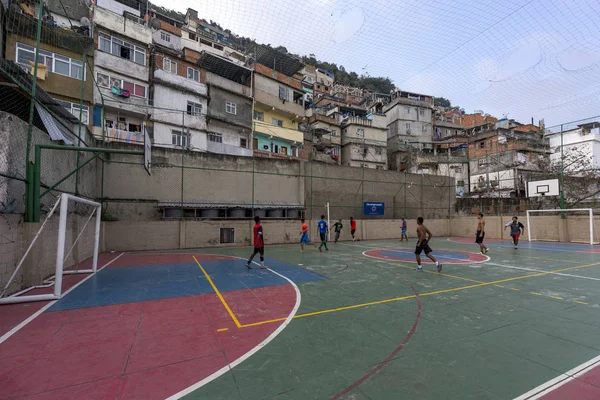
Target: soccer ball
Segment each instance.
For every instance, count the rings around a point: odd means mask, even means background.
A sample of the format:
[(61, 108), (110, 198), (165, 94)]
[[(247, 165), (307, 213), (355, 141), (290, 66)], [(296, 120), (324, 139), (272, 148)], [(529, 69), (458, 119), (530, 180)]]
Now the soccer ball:
[(357, 241), (361, 241), (361, 239), (359, 238), (357, 238)]

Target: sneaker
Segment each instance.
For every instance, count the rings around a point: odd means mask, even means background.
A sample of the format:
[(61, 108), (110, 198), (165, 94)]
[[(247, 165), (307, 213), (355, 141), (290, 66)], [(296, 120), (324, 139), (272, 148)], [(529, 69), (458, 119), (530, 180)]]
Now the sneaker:
[(514, 249), (517, 249), (519, 247), (515, 246), (514, 245)]
[(422, 266), (420, 265), (416, 267), (416, 271), (422, 271)]
[(439, 274), (442, 270), (442, 266), (443, 267), (441, 263), (438, 262), (437, 265), (437, 270)]
[(249, 262), (247, 262), (245, 266), (249, 269), (253, 269), (251, 267), (251, 263)]
[(322, 250), (323, 249), (319, 248), (319, 251), (322, 252)]

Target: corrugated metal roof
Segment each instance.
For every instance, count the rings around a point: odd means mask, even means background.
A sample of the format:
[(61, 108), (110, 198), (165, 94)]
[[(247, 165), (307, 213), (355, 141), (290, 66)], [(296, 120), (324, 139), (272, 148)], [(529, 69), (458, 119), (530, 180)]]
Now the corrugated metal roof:
[[(205, 203), (207, 202), (197, 203), (187, 202), (183, 203), (176, 201), (163, 201), (158, 204), (158, 208), (197, 208), (216, 209), (233, 208), (243, 208), (245, 209), (252, 208), (252, 203)], [(254, 209), (302, 209), (305, 207), (301, 204), (285, 203), (280, 203), (265, 202), (261, 203), (254, 203)]]

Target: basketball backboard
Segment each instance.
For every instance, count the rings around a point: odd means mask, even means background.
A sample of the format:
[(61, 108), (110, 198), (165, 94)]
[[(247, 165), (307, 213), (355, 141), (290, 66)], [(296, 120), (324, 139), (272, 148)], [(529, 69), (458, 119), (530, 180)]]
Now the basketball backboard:
[(551, 180), (532, 181), (528, 182), (527, 196), (530, 197), (555, 196), (559, 195), (559, 179), (549, 179)]

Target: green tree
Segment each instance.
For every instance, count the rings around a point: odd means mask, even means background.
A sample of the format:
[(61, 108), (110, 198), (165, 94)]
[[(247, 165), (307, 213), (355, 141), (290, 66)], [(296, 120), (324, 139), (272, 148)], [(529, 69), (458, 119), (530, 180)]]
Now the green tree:
[(451, 102), (450, 100), (443, 97), (434, 97), (434, 104), (435, 106), (439, 106), (447, 108), (450, 108), (451, 106)]

